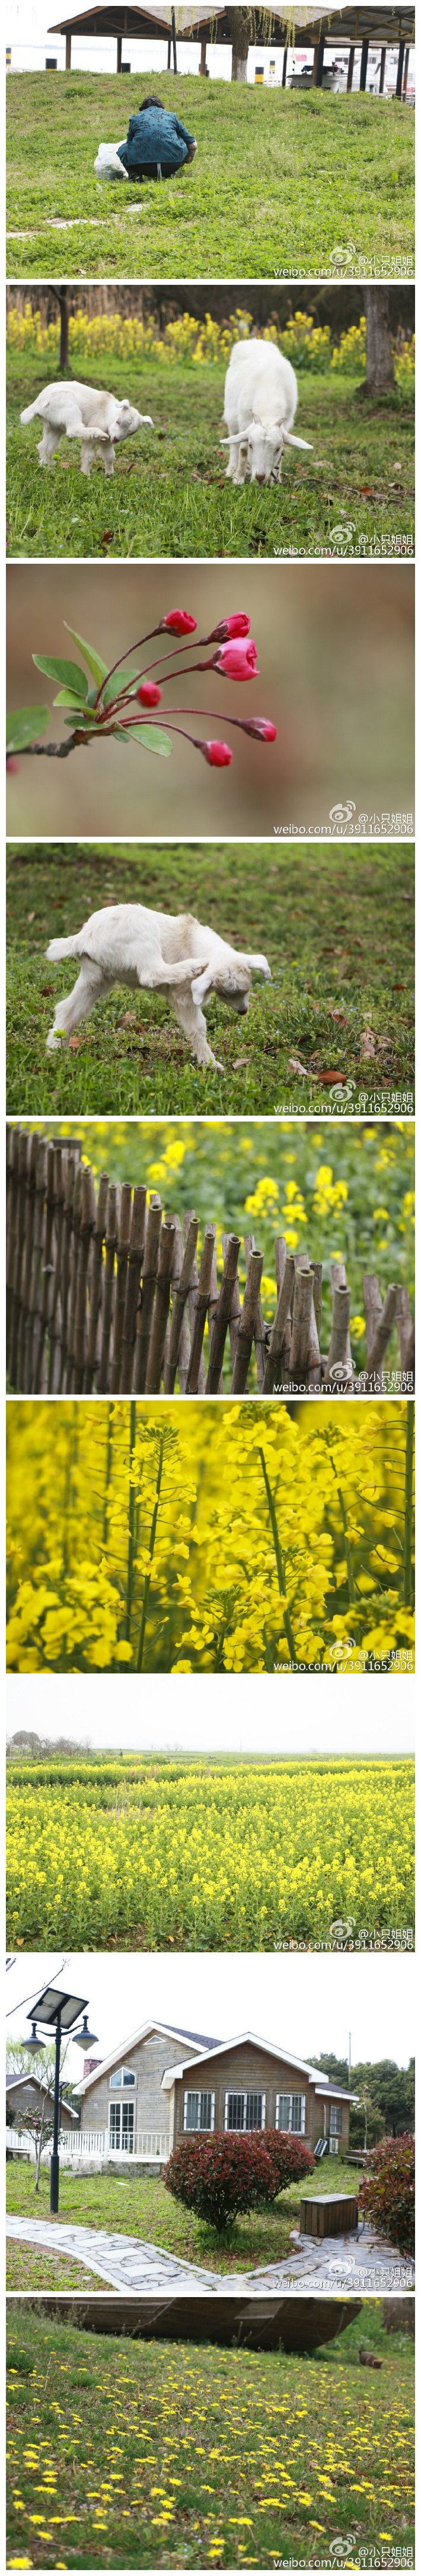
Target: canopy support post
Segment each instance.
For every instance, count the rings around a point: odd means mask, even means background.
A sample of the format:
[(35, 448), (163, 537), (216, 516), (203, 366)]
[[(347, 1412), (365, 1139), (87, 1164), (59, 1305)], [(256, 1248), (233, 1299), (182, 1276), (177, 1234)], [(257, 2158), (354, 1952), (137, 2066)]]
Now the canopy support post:
[(66, 71), (71, 69), (71, 32), (70, 30), (66, 32), (66, 44), (65, 65)]
[(173, 64), (174, 74), (177, 74), (177, 62), (176, 39), (175, 8), (172, 8), (171, 14), (172, 24), (173, 59)]
[(366, 88), (369, 42), (368, 37), (362, 41), (361, 54), (360, 81), (360, 90), (365, 92)]
[(122, 37), (121, 33), (117, 37), (117, 73), (121, 73), (122, 63)]
[(379, 91), (379, 95), (384, 93), (385, 72), (386, 66), (386, 48), (384, 45), (381, 50), (380, 74)]
[(206, 37), (202, 39), (201, 45), (200, 66), (200, 75), (205, 77), (206, 71), (206, 60), (207, 40)]
[(399, 45), (396, 90), (396, 95), (400, 100), (402, 96), (402, 87), (405, 47), (404, 41), (400, 40)]
[(288, 50), (288, 45), (285, 44), (283, 56), (282, 81), (281, 86), (286, 87)]
[(409, 67), (409, 47), (408, 45), (405, 52), (404, 71), (403, 75), (402, 94), (403, 99), (406, 99)]
[(347, 81), (347, 92), (351, 92), (352, 88), (355, 56), (355, 45), (351, 45), (349, 49), (349, 55)]

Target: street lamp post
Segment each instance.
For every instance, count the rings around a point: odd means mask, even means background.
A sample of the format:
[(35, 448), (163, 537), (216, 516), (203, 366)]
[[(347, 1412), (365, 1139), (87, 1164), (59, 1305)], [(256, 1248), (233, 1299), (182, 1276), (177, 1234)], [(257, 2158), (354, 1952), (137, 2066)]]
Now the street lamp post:
[[(54, 2110), (53, 2115), (53, 2139), (50, 2163), (50, 2210), (53, 2215), (57, 2214), (59, 2203), (59, 2138), (61, 2109), (60, 2086), (60, 2066), (62, 2038), (65, 2031), (72, 2034), (76, 2044), (84, 2050), (89, 2043), (95, 2044), (97, 2035), (89, 2030), (86, 2000), (48, 1986), (43, 1992), (28, 2018), (31, 2022), (31, 2036), (25, 2044), (29, 2050), (34, 2052), (46, 2044), (38, 2040), (36, 2026), (38, 2022), (55, 2032)], [(82, 2028), (78, 2031), (73, 2027), (83, 2014)]]

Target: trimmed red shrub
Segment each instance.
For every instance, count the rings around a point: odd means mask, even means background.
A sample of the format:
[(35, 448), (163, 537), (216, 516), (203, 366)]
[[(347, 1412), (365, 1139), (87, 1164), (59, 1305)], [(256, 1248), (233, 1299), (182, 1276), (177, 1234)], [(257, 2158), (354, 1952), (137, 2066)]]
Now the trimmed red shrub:
[(305, 2182), (306, 2176), (315, 2169), (315, 2158), (313, 2152), (299, 2135), (280, 2132), (274, 2129), (267, 2129), (264, 2134), (264, 2144), (275, 2171), (277, 2179), (277, 2194), (286, 2189), (293, 2181)]
[(175, 2148), (166, 2165), (164, 2178), (166, 2188), (188, 2208), (193, 2209), (198, 2217), (223, 2233), (236, 2216), (258, 2206), (268, 2205), (277, 2195), (279, 2185), (273, 2162), (267, 2151), (264, 2134), (254, 2131), (247, 2135), (235, 2133), (207, 2135), (189, 2135)]
[(401, 2253), (408, 2256), (414, 2253), (415, 2233), (415, 2142), (411, 2133), (404, 2133), (395, 2138), (387, 2137), (379, 2142), (370, 2154), (359, 2192), (360, 2207), (383, 2236), (398, 2247)]

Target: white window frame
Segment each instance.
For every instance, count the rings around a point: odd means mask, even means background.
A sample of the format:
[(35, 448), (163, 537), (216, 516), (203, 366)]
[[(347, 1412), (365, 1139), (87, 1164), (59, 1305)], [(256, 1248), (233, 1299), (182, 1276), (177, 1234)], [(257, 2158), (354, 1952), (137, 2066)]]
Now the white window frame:
[[(121, 2154), (133, 2154), (135, 2149), (135, 2106), (133, 2100), (124, 2102), (124, 2098), (121, 2094), (118, 2101), (109, 2102), (109, 2147), (113, 2152)], [(127, 2138), (123, 2139), (123, 2119), (124, 2109), (127, 2113)], [(112, 2124), (115, 2132), (118, 2114), (119, 2135), (112, 2137)], [(132, 2111), (132, 2128), (129, 2127), (129, 2115)]]
[[(292, 2134), (306, 2136), (306, 2094), (277, 2094), (275, 2108), (275, 2127), (283, 2134)], [(293, 2118), (293, 2107), (295, 2103), (300, 2103), (300, 2120), (299, 2125)], [(285, 2122), (284, 2111), (288, 2105), (288, 2117)], [(281, 2104), (282, 2106), (282, 2119), (281, 2116)]]
[[(227, 2089), (225, 2093), (224, 2112), (224, 2130), (231, 2135), (262, 2133), (265, 2129), (266, 2123), (266, 2091), (257, 2091), (239, 2089), (237, 2093), (232, 2089)], [(242, 2103), (243, 2116), (241, 2122), (234, 2128), (229, 2128), (228, 2112), (230, 2099)], [(261, 2103), (261, 2122), (247, 2122), (246, 2113), (247, 2105), (251, 2100)]]
[[(214, 2132), (215, 2124), (215, 2093), (208, 2088), (204, 2090), (195, 2089), (184, 2091), (183, 2129), (187, 2135), (209, 2135)], [(194, 2123), (188, 2121), (188, 2102), (195, 2102), (198, 2106), (198, 2116)], [(202, 2123), (202, 2104), (206, 2100), (207, 2105), (210, 2100), (210, 2122)]]
[(109, 2077), (109, 2091), (113, 2093), (121, 2091), (134, 2092), (137, 2087), (137, 2075), (135, 2071), (123, 2062), (120, 2067), (111, 2073)]

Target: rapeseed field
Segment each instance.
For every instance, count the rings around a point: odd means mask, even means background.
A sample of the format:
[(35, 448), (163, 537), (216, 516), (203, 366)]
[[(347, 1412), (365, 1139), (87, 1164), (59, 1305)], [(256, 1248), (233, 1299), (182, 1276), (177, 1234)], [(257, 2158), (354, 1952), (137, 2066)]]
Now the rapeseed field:
[(102, 1760), (84, 1758), (9, 1764), (8, 1939), (12, 1948), (157, 1949), (263, 1950), (301, 1942), (311, 1947), (391, 1929), (399, 1942), (413, 1922), (413, 1767), (411, 1761), (309, 1760), (219, 1763), (208, 1759)]
[(284, 1407), (218, 1404), (158, 1402), (70, 1402), (8, 1403), (8, 1665), (14, 1672), (240, 1673), (332, 1671), (411, 1670), (413, 1650), (412, 1507), (414, 1406), (411, 1401), (365, 1406), (351, 1400), (323, 1403), (322, 1418), (309, 1403)]

